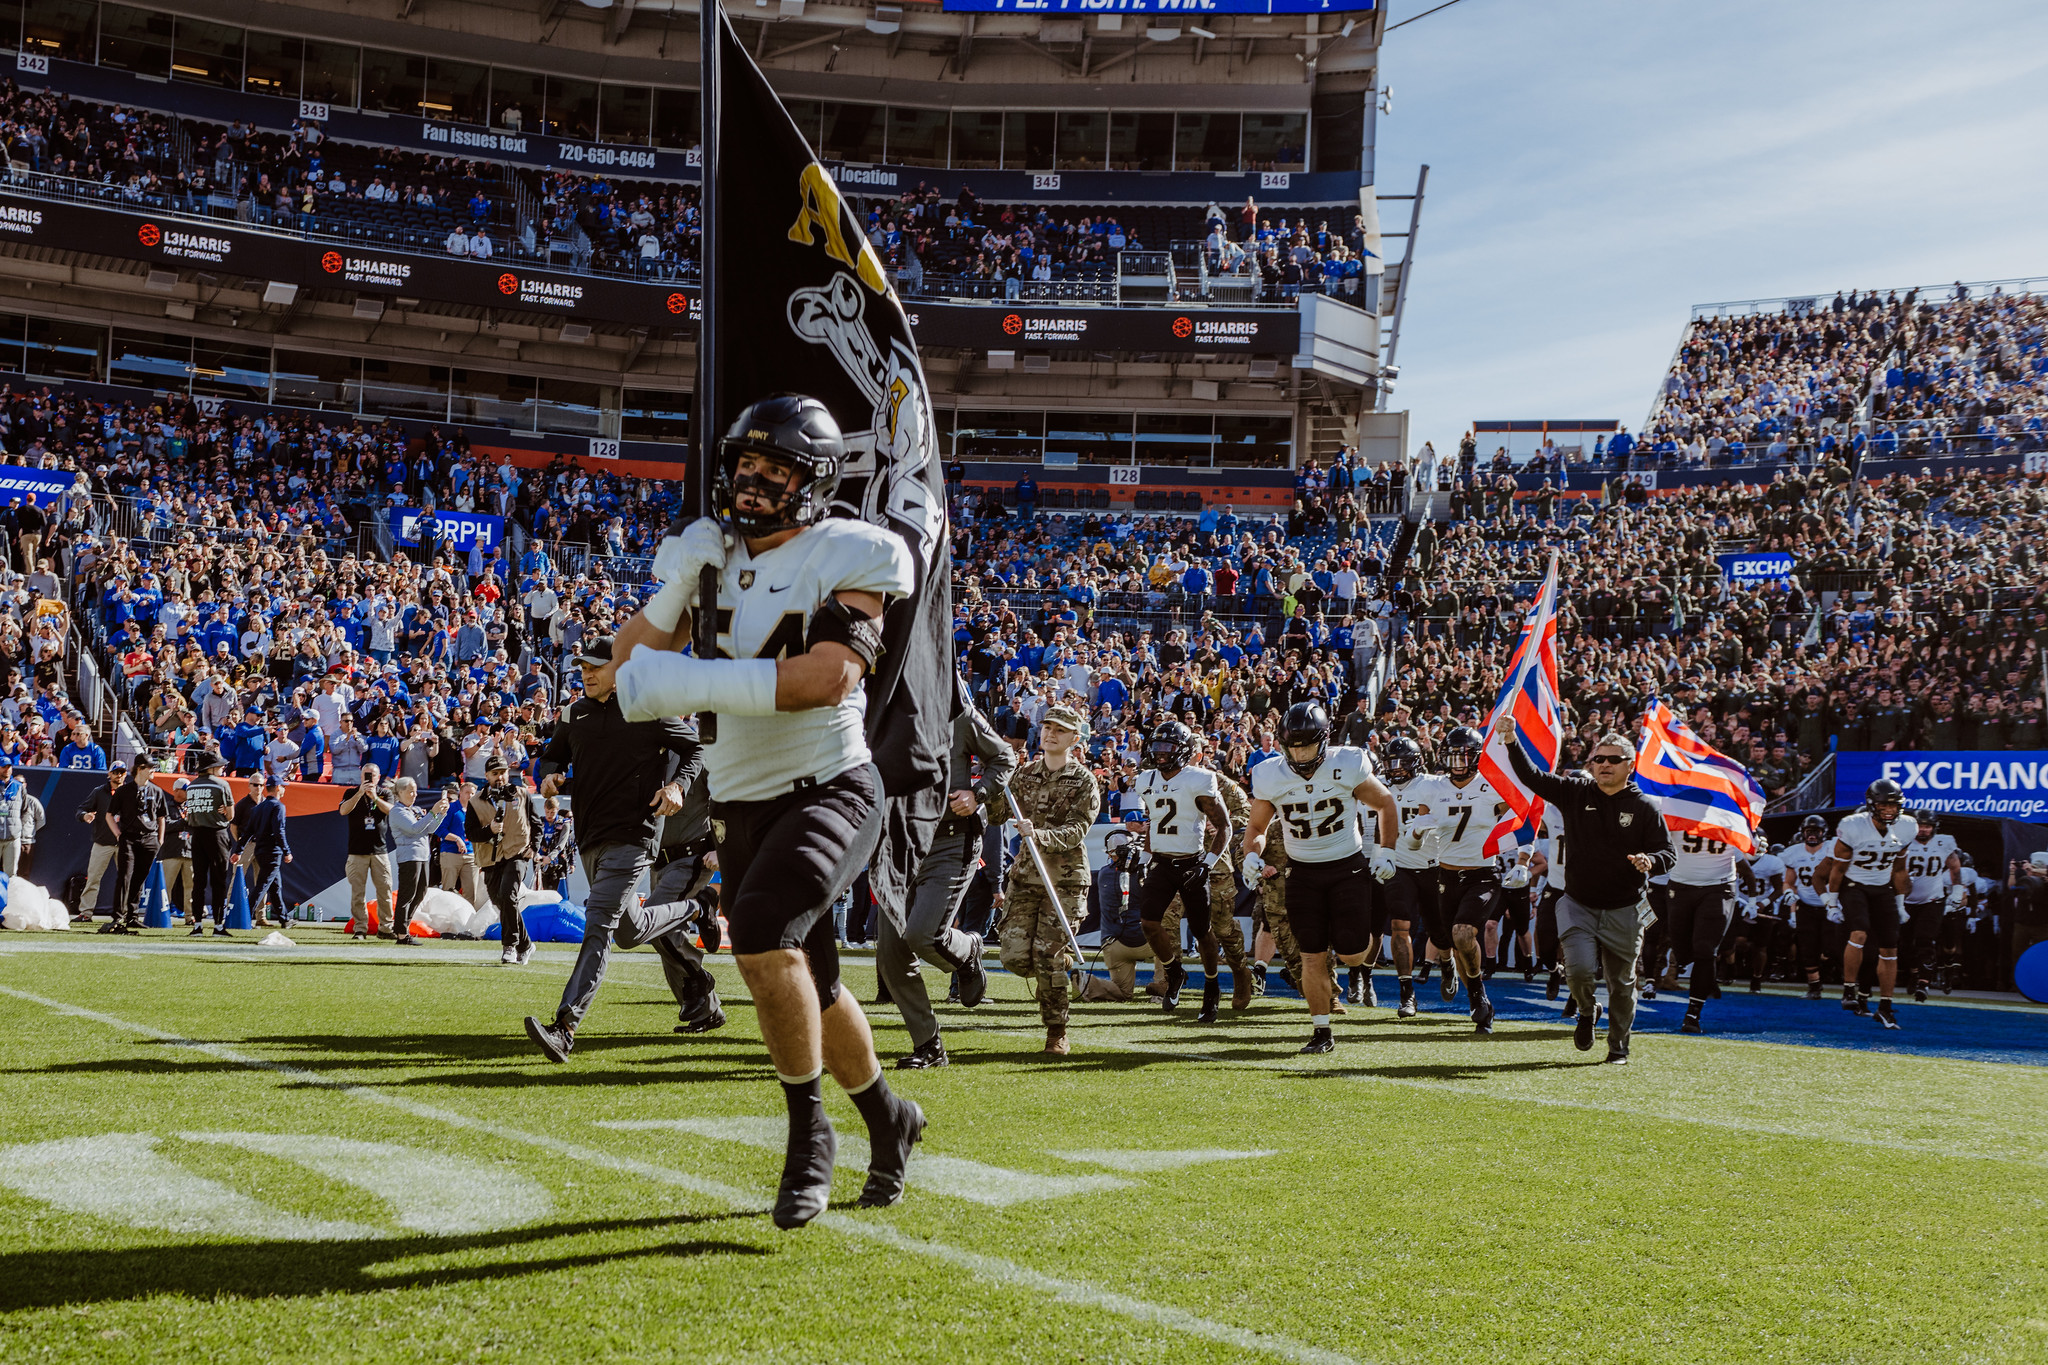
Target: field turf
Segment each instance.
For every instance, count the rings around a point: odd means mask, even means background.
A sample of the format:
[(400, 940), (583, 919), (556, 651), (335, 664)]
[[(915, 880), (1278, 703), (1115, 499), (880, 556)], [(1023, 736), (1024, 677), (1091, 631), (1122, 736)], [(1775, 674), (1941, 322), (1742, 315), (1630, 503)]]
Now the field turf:
[[(1427, 987), (1419, 1020), (1353, 1007), (1332, 1057), (1295, 1057), (1307, 1023), (1299, 1000), (1267, 999), (1211, 1028), (1140, 1005), (1077, 1008), (1071, 1058), (1048, 1060), (1025, 984), (999, 974), (981, 1010), (942, 1009), (953, 1066), (890, 1076), (933, 1120), (903, 1206), (856, 1211), (860, 1168), (845, 1163), (833, 1212), (801, 1233), (778, 1233), (763, 1214), (779, 1168), (780, 1099), (730, 958), (713, 959), (732, 1021), (721, 1033), (681, 1038), (652, 954), (619, 954), (568, 1066), (549, 1066), (523, 1036), (521, 1015), (552, 1012), (572, 950), (547, 947), (524, 969), (497, 966), (494, 945), (357, 946), (311, 929), (298, 950), (9, 934), (0, 952), (0, 1361), (1175, 1361), (2048, 1361), (2048, 1012), (1951, 1002), (1900, 1008), (1907, 1032), (1844, 1031), (1836, 1004), (1733, 996), (1715, 1009), (1728, 1033), (1680, 1038), (1660, 1000), (1625, 1069), (1588, 1064), (1539, 996), (1514, 983), (1494, 1037), (1481, 1039)], [(908, 1049), (896, 1014), (870, 1009), (885, 1058)], [(849, 1103), (826, 1087), (843, 1139), (863, 1132)], [(847, 980), (867, 1000), (873, 973), (854, 960)]]

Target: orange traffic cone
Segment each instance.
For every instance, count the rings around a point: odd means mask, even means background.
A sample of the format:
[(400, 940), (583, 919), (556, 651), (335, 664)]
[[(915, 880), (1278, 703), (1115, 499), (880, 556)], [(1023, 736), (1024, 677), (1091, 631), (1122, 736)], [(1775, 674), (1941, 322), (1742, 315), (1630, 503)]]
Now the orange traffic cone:
[[(372, 938), (380, 933), (380, 924), (377, 899), (373, 896), (366, 901), (367, 934)], [(348, 923), (346, 932), (352, 936), (359, 932), (357, 920), (352, 916)]]

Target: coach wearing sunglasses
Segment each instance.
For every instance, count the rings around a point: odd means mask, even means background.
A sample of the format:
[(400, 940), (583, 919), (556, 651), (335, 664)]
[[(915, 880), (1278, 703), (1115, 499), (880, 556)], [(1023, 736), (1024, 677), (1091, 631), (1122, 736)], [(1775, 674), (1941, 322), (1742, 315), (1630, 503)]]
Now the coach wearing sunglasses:
[(1644, 890), (1650, 877), (1669, 871), (1676, 860), (1659, 807), (1633, 783), (1634, 746), (1626, 736), (1611, 732), (1601, 736), (1588, 760), (1591, 779), (1537, 771), (1519, 742), (1513, 718), (1504, 716), (1495, 725), (1516, 774), (1527, 788), (1557, 809), (1563, 822), (1564, 893), (1557, 906), (1560, 946), (1572, 995), (1578, 1005), (1575, 1046), (1590, 1051), (1598, 1018), (1593, 988), (1603, 966), (1611, 990), (1607, 1062), (1626, 1064), (1634, 1009), (1634, 982), (1644, 926), (1651, 916)]

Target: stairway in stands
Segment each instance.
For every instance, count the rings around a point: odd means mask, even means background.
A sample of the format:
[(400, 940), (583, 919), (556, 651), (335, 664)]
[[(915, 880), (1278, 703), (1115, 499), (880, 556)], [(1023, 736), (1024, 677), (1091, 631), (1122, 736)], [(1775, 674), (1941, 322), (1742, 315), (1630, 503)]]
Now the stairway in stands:
[(1405, 570), (1405, 563), (1417, 537), (1420, 525), (1418, 520), (1403, 516), (1397, 536), (1389, 555), (1383, 573), (1383, 581), (1390, 584), (1398, 583)]

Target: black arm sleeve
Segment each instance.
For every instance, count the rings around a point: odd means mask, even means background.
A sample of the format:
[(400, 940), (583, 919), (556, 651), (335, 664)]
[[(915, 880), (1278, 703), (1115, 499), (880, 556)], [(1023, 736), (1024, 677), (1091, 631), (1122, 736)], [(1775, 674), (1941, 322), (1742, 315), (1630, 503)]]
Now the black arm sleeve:
[(1505, 745), (1511, 765), (1517, 776), (1531, 791), (1549, 801), (1556, 802), (1570, 794), (1570, 783), (1558, 775), (1539, 771), (1528, 757), (1518, 738), (1515, 742)]

